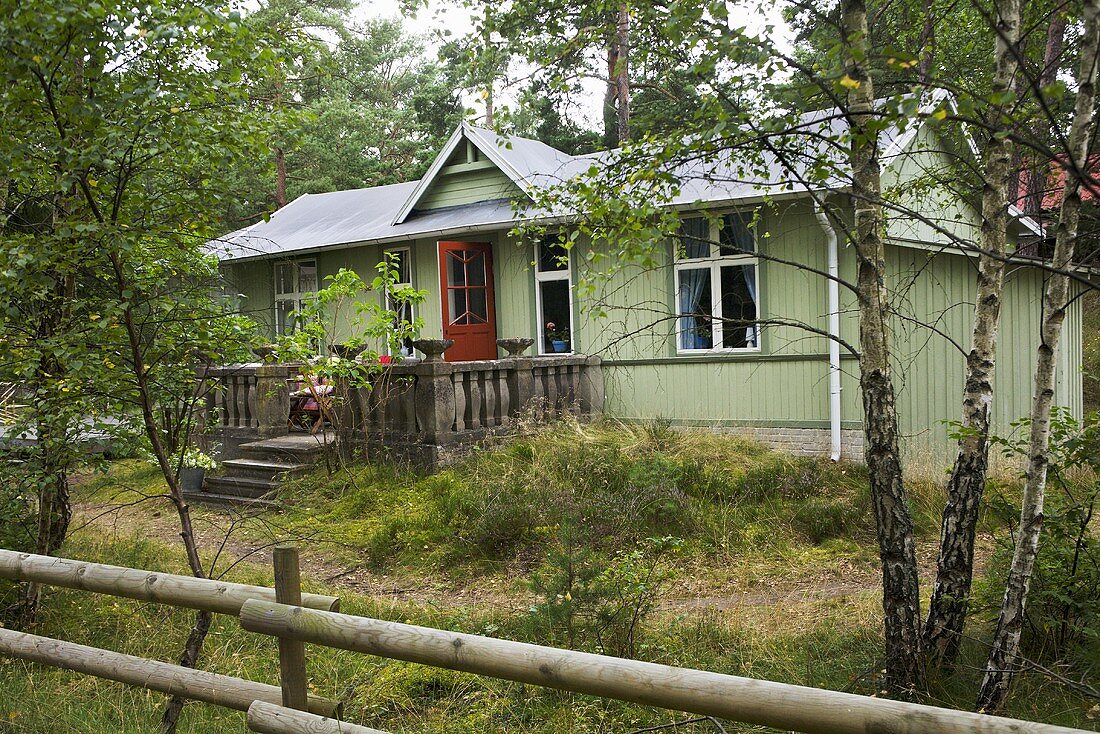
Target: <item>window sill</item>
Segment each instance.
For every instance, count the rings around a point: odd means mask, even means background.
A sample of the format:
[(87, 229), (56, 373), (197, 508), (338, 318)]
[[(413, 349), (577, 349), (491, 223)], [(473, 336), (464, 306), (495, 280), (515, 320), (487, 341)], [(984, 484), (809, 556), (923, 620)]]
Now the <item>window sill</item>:
[(676, 356), (681, 357), (708, 357), (728, 355), (758, 355), (763, 352), (758, 346), (753, 348), (723, 348), (701, 349), (677, 349)]

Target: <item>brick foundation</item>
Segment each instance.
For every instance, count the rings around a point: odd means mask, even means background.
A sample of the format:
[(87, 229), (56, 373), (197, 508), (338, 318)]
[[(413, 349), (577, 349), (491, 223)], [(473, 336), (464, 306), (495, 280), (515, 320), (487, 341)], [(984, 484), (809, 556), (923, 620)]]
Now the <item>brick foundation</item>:
[[(720, 432), (749, 437), (772, 448), (797, 455), (816, 456), (826, 456), (830, 455), (831, 435), (828, 429), (741, 426), (713, 429)], [(863, 431), (856, 429), (841, 430), (841, 446), (842, 458), (849, 461), (863, 462), (864, 439)]]

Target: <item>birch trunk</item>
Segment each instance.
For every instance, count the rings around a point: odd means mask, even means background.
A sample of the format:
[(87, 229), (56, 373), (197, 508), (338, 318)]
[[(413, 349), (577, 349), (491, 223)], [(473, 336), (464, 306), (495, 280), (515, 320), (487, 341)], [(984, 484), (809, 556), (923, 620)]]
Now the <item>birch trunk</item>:
[[(978, 277), (971, 351), (968, 355), (962, 403), (962, 422), (964, 429), (948, 484), (947, 501), (942, 517), (937, 573), (924, 630), (924, 643), (930, 669), (953, 665), (957, 657), (970, 596), (976, 528), (988, 470), (989, 434), (994, 393), (993, 383), (1004, 278), (1004, 257), (1007, 247), (1009, 187), (1012, 155), (1009, 139), (996, 133), (1008, 127), (1008, 105), (995, 105), (993, 111), (996, 116), (986, 144)], [(1018, 69), (1017, 59), (1020, 21), (1020, 0), (1000, 0), (997, 5), (997, 30), (995, 72), (992, 87), (993, 96), (1011, 92)]]
[[(1054, 393), (1056, 362), (1069, 294), (1069, 276), (1055, 272), (1049, 276), (1044, 295), (1040, 345), (1037, 352), (1029, 443), (1029, 457), (1018, 534), (996, 631), (976, 705), (982, 711), (999, 711), (1007, 698), (1013, 675), (1018, 665), (1019, 648), (1030, 580), (1039, 546), (1049, 455), (1050, 416)], [(1078, 85), (1072, 122), (1068, 138), (1066, 176), (1055, 237), (1053, 267), (1057, 272), (1071, 268), (1080, 214), (1080, 173), (1085, 170), (1089, 145), (1095, 126), (1096, 82), (1098, 50), (1100, 43), (1100, 0), (1084, 0), (1084, 30), (1080, 42)]]
[(885, 688), (896, 695), (923, 687), (919, 585), (912, 523), (901, 472), (895, 392), (890, 368), (889, 297), (885, 284), (885, 248), (877, 133), (871, 123), (875, 121), (873, 82), (864, 61), (868, 58), (866, 0), (844, 0), (842, 4), (843, 30), (847, 42), (845, 69), (853, 84), (848, 93), (848, 116), (852, 134), (851, 157), (855, 214), (855, 247), (859, 262), (857, 283), (860, 325), (860, 379), (864, 410), (865, 457), (869, 472), (883, 577), (883, 601), (885, 636)]

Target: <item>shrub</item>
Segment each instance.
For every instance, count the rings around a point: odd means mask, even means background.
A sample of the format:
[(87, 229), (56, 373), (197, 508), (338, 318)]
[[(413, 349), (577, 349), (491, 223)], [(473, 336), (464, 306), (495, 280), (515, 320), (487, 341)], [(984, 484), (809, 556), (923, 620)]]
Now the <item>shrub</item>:
[(572, 649), (590, 647), (602, 653), (623, 657), (635, 657), (641, 626), (653, 610), (659, 590), (672, 576), (665, 563), (668, 556), (679, 551), (683, 541), (674, 537), (648, 538), (635, 548), (608, 555), (576, 543), (570, 532), (565, 532), (552, 545), (543, 564), (531, 576), (530, 587), (542, 600), (530, 609), (534, 621), (548, 643), (563, 643)]
[[(1100, 421), (1095, 413), (1080, 424), (1065, 410), (1056, 410), (1052, 417), (1051, 448), (1041, 541), (1030, 584), (1023, 643), (1030, 654), (1060, 658), (1078, 652), (1100, 650), (1100, 543), (1094, 521), (1100, 499)], [(978, 602), (993, 611), (999, 608), (1005, 578), (1012, 561), (1018, 508), (1003, 492), (991, 495), (988, 505), (990, 513), (1001, 522), (995, 536), (997, 544), (988, 576), (978, 588)], [(1025, 452), (1027, 447), (999, 440), (1005, 451), (1011, 453)]]

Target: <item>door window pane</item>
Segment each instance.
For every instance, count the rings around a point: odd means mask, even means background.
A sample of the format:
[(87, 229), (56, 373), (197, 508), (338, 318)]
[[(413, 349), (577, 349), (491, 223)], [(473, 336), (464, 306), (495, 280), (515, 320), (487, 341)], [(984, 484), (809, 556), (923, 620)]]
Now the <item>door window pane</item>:
[(275, 272), (276, 294), (295, 293), (294, 280), (294, 270), (296, 267), (296, 263), (277, 263)]
[(448, 284), (454, 286), (466, 286), (466, 270), (464, 260), (464, 251), (453, 251), (448, 253)]
[(678, 271), (679, 281), (678, 298), (680, 318), (679, 323), (680, 349), (709, 349), (713, 347), (713, 303), (711, 287), (711, 274), (709, 268), (691, 268)]
[(296, 309), (297, 305), (296, 301), (290, 300), (280, 300), (276, 302), (276, 330), (277, 334), (282, 335), (291, 334), (294, 330), (294, 325), (295, 321), (292, 314)]
[(469, 313), (470, 323), (487, 323), (488, 319), (488, 314), (486, 292), (484, 288), (472, 288), (467, 291), (467, 305)]
[(300, 264), (299, 271), (298, 293), (313, 292), (317, 290), (317, 269), (315, 261), (308, 261)]
[(466, 272), (467, 284), (471, 286), (484, 286), (486, 283), (485, 270), (486, 260), (483, 253), (478, 251), (466, 251), (465, 254), (467, 262), (466, 267)]
[(467, 301), (467, 290), (458, 288), (456, 289), (448, 289), (449, 307), (449, 312), (452, 325), (464, 325), (469, 323), (467, 316), (468, 312)]

